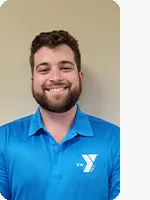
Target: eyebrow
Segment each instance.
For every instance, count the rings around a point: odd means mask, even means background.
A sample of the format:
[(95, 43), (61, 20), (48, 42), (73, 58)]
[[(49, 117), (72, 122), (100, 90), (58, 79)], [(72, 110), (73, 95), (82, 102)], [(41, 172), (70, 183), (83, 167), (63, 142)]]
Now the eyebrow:
[[(64, 60), (63, 60), (59, 62), (58, 65), (65, 64), (71, 64), (74, 68), (74, 63), (70, 61)], [(36, 70), (41, 66), (51, 66), (51, 64), (47, 62), (43, 62), (41, 63), (36, 66)]]
[(71, 64), (74, 68), (74, 63), (70, 61), (64, 60), (62, 61), (61, 62), (60, 60), (59, 65), (62, 64)]
[(47, 62), (43, 62), (41, 63), (36, 66), (36, 70), (41, 66), (47, 66), (51, 65)]

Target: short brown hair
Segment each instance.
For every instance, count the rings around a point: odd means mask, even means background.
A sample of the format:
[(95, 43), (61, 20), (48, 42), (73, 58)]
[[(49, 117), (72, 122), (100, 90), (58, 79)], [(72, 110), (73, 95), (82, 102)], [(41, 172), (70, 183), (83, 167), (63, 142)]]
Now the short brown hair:
[(81, 55), (80, 53), (78, 41), (66, 31), (62, 30), (54, 30), (50, 32), (42, 32), (38, 35), (36, 36), (32, 42), (30, 50), (31, 51), (29, 61), (30, 59), (30, 64), (32, 73), (33, 75), (34, 65), (34, 54), (41, 48), (45, 46), (47, 47), (54, 48), (60, 45), (65, 44), (69, 46), (72, 50), (74, 52), (75, 60), (79, 73), (81, 70)]

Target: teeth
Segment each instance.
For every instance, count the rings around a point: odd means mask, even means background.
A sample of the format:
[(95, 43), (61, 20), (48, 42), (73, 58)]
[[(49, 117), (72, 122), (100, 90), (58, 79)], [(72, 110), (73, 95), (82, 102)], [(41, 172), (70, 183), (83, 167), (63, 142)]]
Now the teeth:
[(54, 89), (50, 89), (50, 91), (55, 92), (64, 90), (64, 88), (52, 88)]

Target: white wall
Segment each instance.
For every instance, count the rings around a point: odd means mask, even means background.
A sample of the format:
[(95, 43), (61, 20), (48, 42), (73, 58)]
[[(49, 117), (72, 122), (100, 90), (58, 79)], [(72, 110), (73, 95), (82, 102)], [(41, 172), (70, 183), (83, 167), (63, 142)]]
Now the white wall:
[(30, 79), (31, 76), (29, 63), (28, 61), (30, 44), (35, 35), (42, 31), (47, 31), (55, 29), (64, 29), (68, 31), (79, 40), (80, 47), (82, 55), (82, 60), (83, 70), (85, 74), (84, 91), (80, 101), (81, 108), (88, 113), (105, 119), (118, 125), (119, 125), (120, 103), (120, 85), (119, 81), (120, 67), (120, 48), (120, 11), (118, 5), (112, 0), (94, 0), (90, 1), (84, 0), (61, 0), (57, 1), (47, 0), (8, 0), (0, 9), (0, 124), (6, 123), (15, 119), (34, 112), (37, 106), (32, 97), (30, 89), (31, 80)]

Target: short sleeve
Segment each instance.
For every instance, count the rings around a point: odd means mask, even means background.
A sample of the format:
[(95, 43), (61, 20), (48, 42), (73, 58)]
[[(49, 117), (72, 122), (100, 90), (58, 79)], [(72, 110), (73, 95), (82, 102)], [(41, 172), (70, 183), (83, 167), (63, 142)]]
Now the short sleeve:
[(5, 155), (5, 135), (4, 130), (6, 130), (2, 127), (0, 127), (0, 192), (1, 194), (5, 199), (10, 200), (9, 186), (8, 179), (6, 164)]
[(117, 138), (117, 143), (116, 147), (114, 151), (113, 163), (112, 168), (109, 179), (109, 200), (113, 200), (119, 195), (120, 191), (120, 139)]

